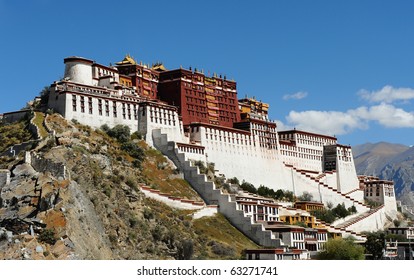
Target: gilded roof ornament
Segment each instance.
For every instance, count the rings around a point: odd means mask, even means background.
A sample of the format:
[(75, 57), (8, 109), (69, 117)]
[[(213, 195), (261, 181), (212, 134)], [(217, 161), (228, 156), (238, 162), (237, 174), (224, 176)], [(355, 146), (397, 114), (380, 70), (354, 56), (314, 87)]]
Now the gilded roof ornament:
[(126, 55), (122, 61), (120, 62), (115, 63), (118, 65), (129, 65), (127, 64), (137, 65), (136, 61), (129, 55), (131, 54), (126, 54)]

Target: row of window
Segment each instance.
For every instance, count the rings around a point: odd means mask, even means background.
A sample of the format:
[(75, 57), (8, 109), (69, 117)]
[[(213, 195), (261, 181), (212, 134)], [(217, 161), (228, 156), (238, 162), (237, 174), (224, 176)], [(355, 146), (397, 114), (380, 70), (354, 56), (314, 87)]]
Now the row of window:
[[(85, 98), (84, 96), (80, 96), (79, 101), (79, 108), (81, 113), (86, 113), (86, 108), (85, 104), (87, 100), (87, 108), (89, 114), (94, 114), (94, 109), (97, 109), (99, 116), (103, 116), (105, 111), (105, 117), (110, 117), (110, 108), (109, 101), (106, 99), (104, 104), (102, 99), (98, 99), (97, 108), (94, 108), (93, 98), (91, 97)], [(131, 120), (133, 118), (138, 121), (138, 112), (136, 104), (132, 104), (120, 102), (122, 109), (122, 113), (123, 119), (127, 119)], [(77, 113), (78, 110), (77, 95), (73, 94), (72, 97), (72, 110)], [(116, 101), (112, 101), (112, 113), (115, 118), (118, 116), (117, 103)]]
[[(176, 121), (174, 117), (174, 113), (168, 110), (154, 109), (151, 107), (149, 111), (150, 121), (156, 123), (167, 125), (171, 125), (176, 126)], [(143, 116), (145, 116), (145, 112), (144, 110)]]
[(301, 153), (284, 150), (281, 150), (281, 154), (285, 156), (287, 156), (299, 158), (308, 159), (312, 160), (321, 161), (322, 160), (322, 156), (312, 155)]
[(179, 151), (187, 153), (192, 153), (204, 155), (204, 149), (195, 147), (182, 146), (178, 145), (178, 147)]
[(276, 133), (276, 128), (272, 127), (268, 125), (259, 124), (253, 123), (251, 123), (251, 125), (252, 129), (257, 130), (263, 131), (272, 132)]
[(277, 215), (279, 214), (278, 210), (278, 206), (266, 206), (260, 205), (254, 204), (256, 205), (246, 204), (242, 204), (242, 210), (246, 213), (251, 213), (255, 214), (259, 213), (262, 214)]
[(222, 140), (226, 143), (228, 139), (228, 141), (229, 143), (245, 145), (251, 145), (251, 143), (252, 143), (250, 138), (248, 139), (243, 139), (235, 138), (228, 136), (228, 137), (220, 135), (217, 136), (216, 134), (210, 134), (206, 133), (206, 139), (216, 140), (217, 141), (222, 142)]

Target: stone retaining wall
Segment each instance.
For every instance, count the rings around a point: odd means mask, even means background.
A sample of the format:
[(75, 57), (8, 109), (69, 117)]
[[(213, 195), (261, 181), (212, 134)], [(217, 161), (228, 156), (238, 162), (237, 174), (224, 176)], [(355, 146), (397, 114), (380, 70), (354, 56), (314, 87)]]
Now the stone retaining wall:
[(68, 179), (67, 178), (66, 166), (62, 163), (58, 163), (51, 161), (53, 160), (43, 158), (37, 154), (33, 152), (32, 153), (26, 152), (26, 163), (28, 163), (32, 165), (34, 169), (38, 172), (48, 172), (53, 176), (58, 179), (60, 178), (64, 179)]
[(10, 171), (6, 169), (0, 169), (0, 188), (2, 188), (2, 187), (7, 185), (10, 184)]

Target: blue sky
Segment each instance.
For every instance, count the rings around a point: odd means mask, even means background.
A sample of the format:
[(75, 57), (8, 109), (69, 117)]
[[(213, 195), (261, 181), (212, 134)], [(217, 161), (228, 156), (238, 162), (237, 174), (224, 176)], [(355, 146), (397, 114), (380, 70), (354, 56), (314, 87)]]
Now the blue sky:
[(0, 66), (0, 112), (18, 110), (41, 91), (43, 87), (63, 77), (63, 58), (74, 55), (92, 59), (102, 64), (116, 63), (129, 53), (137, 60), (146, 63), (162, 61), (168, 69), (191, 66), (212, 73), (222, 74), (237, 81), (239, 97), (252, 96), (270, 104), (270, 118), (278, 121), (279, 129), (296, 128), (337, 136), (340, 143), (353, 145), (369, 142), (385, 141), (410, 145), (414, 144), (414, 53), (413, 49), (414, 41), (414, 1), (276, 1), (131, 1), (118, 1), (0, 0), (0, 35), (1, 41)]

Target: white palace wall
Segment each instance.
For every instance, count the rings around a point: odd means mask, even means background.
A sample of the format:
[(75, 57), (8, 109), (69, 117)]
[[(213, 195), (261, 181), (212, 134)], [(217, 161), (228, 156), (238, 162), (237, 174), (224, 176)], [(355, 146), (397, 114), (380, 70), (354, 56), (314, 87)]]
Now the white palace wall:
[(179, 120), (178, 113), (170, 108), (166, 107), (158, 106), (156, 104), (152, 104), (149, 102), (147, 103), (140, 104), (138, 118), (138, 131), (145, 135), (145, 140), (150, 146), (154, 146), (153, 140), (153, 136), (152, 131), (156, 129), (161, 129), (161, 133), (167, 134), (170, 141), (188, 143), (188, 138), (184, 136), (182, 126), (182, 122)]
[[(138, 105), (121, 99), (117, 99), (109, 98), (104, 96), (100, 97), (89, 95), (83, 95), (76, 93), (67, 93), (57, 94), (52, 91), (49, 97), (49, 107), (59, 113), (67, 119), (70, 120), (75, 119), (81, 123), (95, 128), (99, 128), (105, 124), (111, 127), (118, 125), (126, 125), (130, 127), (131, 131), (138, 131)], [(74, 106), (76, 106), (76, 111), (74, 110)]]
[[(275, 189), (291, 189), (291, 185), (289, 180), (287, 180), (286, 171), (283, 167), (282, 163), (279, 159), (279, 155), (276, 149), (268, 149), (259, 145), (259, 141), (257, 136), (252, 136), (247, 132), (214, 128), (210, 127), (199, 126), (194, 128), (190, 133), (190, 139), (205, 147), (205, 153), (206, 161), (214, 163), (215, 167), (219, 174), (223, 174), (228, 178), (237, 177), (240, 181), (244, 180), (257, 186), (263, 185)], [(190, 154), (186, 153), (187, 159), (196, 159)]]
[(337, 145), (337, 157), (336, 161), (337, 167), (338, 189), (340, 191), (343, 193), (347, 193), (358, 188), (359, 188), (359, 181), (357, 175), (353, 158), (352, 151), (351, 147), (347, 146)]

